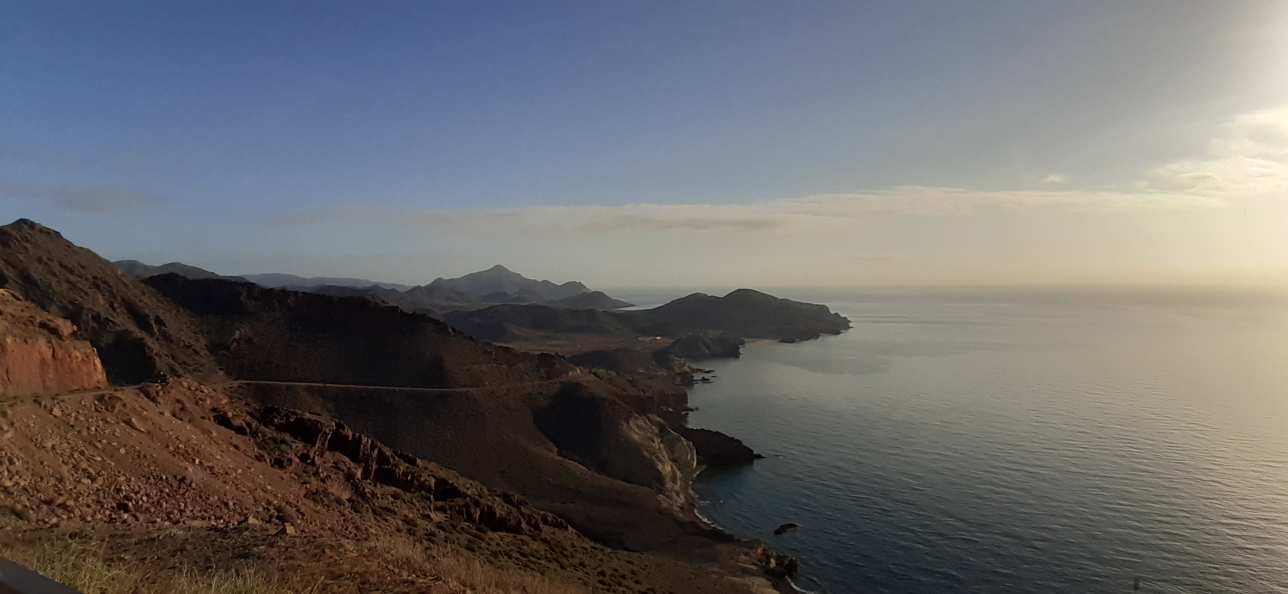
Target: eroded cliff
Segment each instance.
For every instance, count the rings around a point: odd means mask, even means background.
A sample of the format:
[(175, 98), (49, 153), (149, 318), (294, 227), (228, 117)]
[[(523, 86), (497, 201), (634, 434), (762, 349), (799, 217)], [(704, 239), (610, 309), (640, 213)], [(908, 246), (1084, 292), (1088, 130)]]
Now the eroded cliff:
[(46, 314), (11, 291), (0, 288), (0, 396), (46, 395), (102, 387), (107, 382), (103, 366), (94, 348), (87, 342), (73, 338), (75, 326), (69, 321)]

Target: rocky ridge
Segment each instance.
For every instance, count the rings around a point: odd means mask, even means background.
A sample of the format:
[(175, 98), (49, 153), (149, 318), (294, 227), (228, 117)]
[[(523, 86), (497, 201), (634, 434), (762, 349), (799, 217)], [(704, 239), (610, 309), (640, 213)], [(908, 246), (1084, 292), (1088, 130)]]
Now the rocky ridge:
[(188, 375), (209, 378), (219, 373), (206, 349), (204, 337), (191, 319), (166, 299), (122, 272), (89, 250), (73, 245), (57, 232), (25, 219), (0, 227), (0, 288), (5, 288), (52, 315), (69, 320), (76, 328), (74, 337), (89, 342), (98, 352), (109, 380), (117, 384), (134, 384), (164, 376)]

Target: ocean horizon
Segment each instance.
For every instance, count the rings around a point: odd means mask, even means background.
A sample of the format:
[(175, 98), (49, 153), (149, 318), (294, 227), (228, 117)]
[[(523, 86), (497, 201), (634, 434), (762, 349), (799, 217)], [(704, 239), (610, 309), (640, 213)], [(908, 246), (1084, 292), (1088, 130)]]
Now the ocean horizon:
[[(1160, 293), (1144, 300), (1083, 293), (911, 295), (897, 292), (853, 295), (783, 291), (785, 296), (824, 303), (855, 323), (847, 333), (797, 344), (752, 341), (740, 359), (701, 362), (715, 371), (715, 382), (692, 388), (690, 425), (728, 432), (768, 457), (749, 467), (704, 471), (695, 485), (702, 514), (732, 534), (760, 539), (802, 558), (801, 587), (822, 592), (1274, 592), (1288, 589), (1288, 435), (1288, 407), (1281, 390), (1288, 382), (1288, 308), (1275, 297), (1222, 299)], [(788, 520), (802, 527), (777, 538), (771, 530)]]

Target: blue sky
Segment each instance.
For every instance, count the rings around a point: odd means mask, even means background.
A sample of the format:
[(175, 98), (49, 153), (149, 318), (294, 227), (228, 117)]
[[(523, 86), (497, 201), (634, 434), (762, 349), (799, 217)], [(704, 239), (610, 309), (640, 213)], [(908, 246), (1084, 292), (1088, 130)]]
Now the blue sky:
[[(0, 216), (35, 218), (109, 257), (184, 261), (231, 273), (276, 271), (357, 275), (415, 283), (500, 262), (533, 274), (610, 284), (797, 284), (1048, 283), (1051, 263), (1068, 262), (1071, 281), (1116, 282), (1163, 269), (1169, 282), (1279, 279), (1273, 263), (1285, 249), (1272, 222), (1282, 211), (1281, 109), (1288, 105), (1288, 19), (1281, 3), (860, 2), (703, 2), (95, 3), (9, 2), (0, 21)], [(1221, 187), (1200, 186), (1216, 167)]]

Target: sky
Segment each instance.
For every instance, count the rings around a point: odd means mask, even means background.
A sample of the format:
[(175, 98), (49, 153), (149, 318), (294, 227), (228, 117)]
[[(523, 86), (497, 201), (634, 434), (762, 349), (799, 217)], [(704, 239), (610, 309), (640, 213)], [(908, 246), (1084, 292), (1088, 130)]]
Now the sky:
[(111, 259), (181, 261), (229, 274), (268, 272), (354, 276), (414, 284), (502, 264), (531, 276), (610, 287), (737, 286), (1132, 285), (1288, 286), (1288, 3), (1135, 1), (667, 2), (68, 2), (41, 0), (0, 4), (0, 219), (32, 218)]

